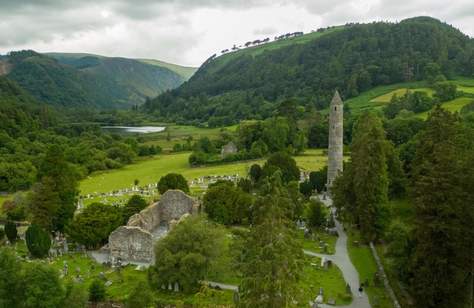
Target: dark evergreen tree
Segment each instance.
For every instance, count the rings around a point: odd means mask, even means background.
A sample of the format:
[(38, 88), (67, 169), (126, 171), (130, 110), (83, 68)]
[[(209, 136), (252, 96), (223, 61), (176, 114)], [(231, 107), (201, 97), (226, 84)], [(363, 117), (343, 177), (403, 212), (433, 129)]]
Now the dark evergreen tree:
[(388, 199), (388, 186), (389, 186), (386, 155), (387, 143), (380, 118), (370, 113), (364, 113), (358, 120), (354, 129), (354, 133), (351, 148), (351, 164), (354, 189), (356, 200), (358, 221), (363, 238), (368, 241), (372, 241), (381, 234), (381, 227), (380, 223), (381, 207)]
[(457, 117), (438, 107), (430, 114), (426, 127), (419, 135), (416, 155), (413, 164), (413, 190), (416, 212), (414, 236), (415, 243), (414, 260), (412, 265), (413, 275), (411, 287), (417, 307), (466, 307), (467, 303), (472, 304), (472, 287), (474, 236), (473, 226), (474, 222), (474, 201), (472, 190), (474, 183), (474, 168), (472, 162), (474, 148), (472, 131), (462, 128)]
[(10, 243), (13, 243), (17, 240), (18, 234), (16, 223), (15, 223), (11, 221), (7, 221), (4, 228), (5, 233)]
[(42, 258), (48, 255), (49, 250), (51, 246), (51, 239), (49, 233), (45, 231), (36, 225), (31, 225), (27, 230), (25, 234), (25, 241), (27, 245), (29, 251), (32, 256), (38, 258)]

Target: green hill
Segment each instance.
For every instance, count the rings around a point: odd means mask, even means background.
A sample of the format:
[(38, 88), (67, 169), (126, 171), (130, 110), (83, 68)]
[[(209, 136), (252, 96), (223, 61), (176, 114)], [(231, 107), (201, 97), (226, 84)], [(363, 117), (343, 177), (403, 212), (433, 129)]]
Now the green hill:
[(124, 58), (113, 58), (87, 54), (68, 54), (60, 53), (40, 54), (33, 51), (11, 52), (8, 56), (0, 58), (3, 74), (16, 82), (38, 100), (57, 106), (72, 107), (125, 108), (145, 102), (147, 98), (152, 98), (167, 90), (176, 88), (187, 79), (168, 68), (149, 64), (137, 60)]
[(207, 122), (212, 125), (227, 125), (242, 119), (263, 118), (270, 116), (279, 102), (290, 98), (307, 109), (325, 110), (335, 89), (339, 89), (344, 99), (349, 99), (377, 87), (406, 82), (416, 82), (427, 78), (426, 68), (433, 64), (440, 67), (440, 72), (449, 78), (455, 76), (474, 76), (474, 41), (451, 26), (429, 17), (417, 17), (394, 23), (349, 24), (344, 26), (334, 27), (290, 39), (278, 41), (229, 53), (218, 57), (210, 57), (188, 81), (178, 88), (163, 94), (145, 105), (145, 110), (165, 118), (183, 122)]
[(152, 59), (135, 59), (137, 60), (144, 63), (160, 67), (167, 68), (183, 77), (185, 80), (189, 80), (192, 76), (197, 70), (199, 68), (195, 67), (190, 67), (178, 65), (158, 60)]

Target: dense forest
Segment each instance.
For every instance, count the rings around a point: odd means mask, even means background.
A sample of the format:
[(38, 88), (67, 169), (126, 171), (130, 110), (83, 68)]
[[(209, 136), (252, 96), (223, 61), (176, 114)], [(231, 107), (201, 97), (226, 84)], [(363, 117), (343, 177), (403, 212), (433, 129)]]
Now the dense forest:
[(239, 51), (214, 58), (206, 62), (190, 80), (177, 89), (166, 92), (144, 105), (146, 112), (153, 111), (158, 117), (190, 123), (208, 122), (210, 126), (216, 126), (234, 123), (241, 119), (264, 119), (272, 114), (279, 102), (291, 98), (297, 101), (299, 105), (320, 110), (327, 107), (332, 92), (337, 88), (345, 99), (352, 97), (375, 86), (426, 79), (430, 67), (437, 65), (446, 77), (463, 76), (472, 76), (474, 72), (474, 41), (456, 29), (435, 19), (427, 17), (417, 17), (397, 23), (380, 22), (368, 24), (352, 24), (304, 43), (265, 50), (261, 53), (254, 55)]
[(51, 56), (37, 53), (33, 51), (10, 52), (7, 56), (0, 57), (0, 65), (8, 67), (7, 74), (8, 78), (15, 81), (37, 99), (52, 105), (65, 107), (126, 108), (145, 102), (147, 98), (154, 97), (166, 90), (175, 88), (185, 81), (185, 77), (167, 68), (141, 62), (137, 60), (121, 58), (110, 58), (92, 55), (78, 56), (70, 56), (66, 54), (52, 54)]
[(44, 103), (37, 101), (14, 82), (4, 77), (0, 77), (0, 191), (12, 192), (28, 189), (36, 182), (40, 162), (51, 145), (59, 146), (64, 153), (65, 159), (79, 179), (93, 171), (117, 168), (132, 162), (136, 156), (155, 154), (161, 150), (155, 146), (151, 148), (140, 144), (135, 137), (125, 137), (103, 133), (98, 125), (80, 125), (68, 124), (66, 115), (60, 112)]

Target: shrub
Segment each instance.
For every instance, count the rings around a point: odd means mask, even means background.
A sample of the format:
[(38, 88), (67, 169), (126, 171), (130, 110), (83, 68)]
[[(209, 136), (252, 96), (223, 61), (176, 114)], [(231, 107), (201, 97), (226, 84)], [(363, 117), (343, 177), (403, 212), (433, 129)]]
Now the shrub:
[(17, 233), (17, 228), (15, 223), (11, 221), (7, 221), (4, 228), (5, 233), (10, 243), (14, 243), (16, 241), (18, 232)]
[(66, 296), (64, 302), (63, 307), (74, 308), (83, 308), (87, 307), (88, 303), (88, 293), (86, 289), (82, 286), (73, 283), (69, 283), (66, 288)]
[(160, 178), (158, 185), (158, 189), (160, 193), (160, 194), (164, 194), (167, 190), (172, 189), (178, 189), (183, 191), (184, 192), (189, 193), (189, 189), (188, 184), (185, 178), (180, 174), (172, 173), (170, 173)]
[(106, 290), (103, 281), (99, 280), (100, 279), (97, 279), (93, 280), (89, 287), (89, 300), (92, 302), (99, 302), (105, 300), (106, 296)]
[(151, 307), (153, 304), (154, 298), (153, 300), (153, 295), (150, 289), (148, 284), (146, 282), (140, 281), (133, 290), (126, 301), (126, 307), (129, 308), (144, 308)]
[(29, 251), (32, 256), (38, 258), (42, 258), (48, 255), (49, 250), (51, 245), (50, 235), (45, 231), (36, 225), (31, 225), (27, 230), (25, 236), (25, 240)]

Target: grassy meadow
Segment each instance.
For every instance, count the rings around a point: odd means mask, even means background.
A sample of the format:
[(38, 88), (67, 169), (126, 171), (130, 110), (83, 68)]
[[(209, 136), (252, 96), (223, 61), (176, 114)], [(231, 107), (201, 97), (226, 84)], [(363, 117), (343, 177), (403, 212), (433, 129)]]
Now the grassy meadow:
[[(245, 177), (252, 164), (256, 163), (263, 164), (264, 159), (205, 166), (201, 167), (191, 167), (188, 162), (189, 152), (181, 153), (158, 155), (150, 159), (142, 160), (134, 164), (126, 166), (120, 169), (96, 173), (89, 176), (80, 182), (80, 188), (81, 194), (108, 192), (119, 189), (132, 187), (135, 179), (140, 180), (140, 185), (144, 185), (157, 182), (161, 177), (171, 172), (180, 173), (189, 181), (202, 176), (211, 175), (229, 175), (238, 174)], [(310, 171), (322, 169), (326, 164), (327, 158), (323, 149), (311, 149), (306, 151), (301, 155), (295, 157), (298, 165), (302, 170)]]

